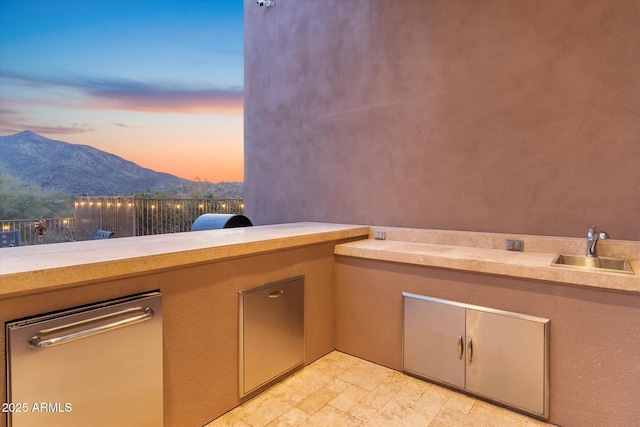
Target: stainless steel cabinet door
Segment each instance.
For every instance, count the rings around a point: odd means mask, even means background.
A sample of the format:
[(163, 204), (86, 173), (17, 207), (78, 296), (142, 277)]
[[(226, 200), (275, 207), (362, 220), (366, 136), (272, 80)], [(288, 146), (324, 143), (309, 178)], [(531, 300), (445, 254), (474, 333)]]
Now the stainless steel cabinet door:
[(304, 363), (304, 282), (303, 277), (273, 285), (269, 285), (240, 292), (240, 397), (248, 394), (294, 368)]
[(403, 366), (404, 370), (418, 375), (427, 377), (462, 388), (465, 386), (465, 363), (463, 357), (463, 343), (465, 331), (465, 311), (463, 307), (404, 296), (403, 359)]
[(545, 414), (545, 366), (546, 352), (545, 323), (471, 309), (467, 309), (466, 322), (467, 339), (466, 358), (467, 369), (466, 386), (467, 390), (483, 395), (510, 405), (543, 415)]

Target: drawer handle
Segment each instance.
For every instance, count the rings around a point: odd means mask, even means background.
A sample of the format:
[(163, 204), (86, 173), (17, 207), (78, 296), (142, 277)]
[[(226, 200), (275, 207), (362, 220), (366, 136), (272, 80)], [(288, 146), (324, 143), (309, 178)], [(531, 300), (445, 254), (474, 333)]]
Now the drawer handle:
[(467, 354), (468, 362), (471, 363), (472, 361), (473, 347), (471, 338), (469, 338), (467, 342)]
[(67, 325), (55, 328), (50, 330), (40, 331), (40, 334), (62, 330), (83, 325), (87, 325), (132, 312), (140, 312), (140, 314), (106, 324), (86, 329), (76, 332), (48, 339), (43, 339), (39, 336), (32, 337), (29, 341), (31, 345), (40, 348), (45, 348), (63, 344), (80, 339), (89, 337), (115, 329), (120, 328), (151, 319), (155, 312), (149, 307), (144, 308), (138, 307), (139, 308), (127, 309), (122, 311)]
[(278, 290), (280, 291), (275, 291), (269, 294), (268, 297), (271, 298), (277, 298), (284, 294), (286, 292), (283, 290)]
[(459, 336), (458, 341), (457, 348), (458, 354), (458, 358), (461, 359), (462, 359), (463, 353), (463, 340), (462, 336)]

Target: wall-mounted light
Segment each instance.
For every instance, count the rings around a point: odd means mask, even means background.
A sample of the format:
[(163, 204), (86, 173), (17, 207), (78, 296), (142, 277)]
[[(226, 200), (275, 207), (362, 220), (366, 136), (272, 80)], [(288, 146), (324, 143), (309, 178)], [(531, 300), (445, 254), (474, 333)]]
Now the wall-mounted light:
[(257, 0), (257, 4), (260, 6), (264, 6), (269, 7), (274, 6), (275, 2), (275, 0)]

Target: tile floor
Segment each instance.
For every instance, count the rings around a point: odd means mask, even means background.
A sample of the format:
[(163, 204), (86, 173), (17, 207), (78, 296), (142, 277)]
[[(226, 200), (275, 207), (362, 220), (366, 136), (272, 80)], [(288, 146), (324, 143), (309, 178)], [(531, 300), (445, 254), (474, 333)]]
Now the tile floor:
[(211, 422), (206, 427), (233, 426), (241, 427), (312, 426), (324, 427), (377, 426), (443, 427), (447, 426), (490, 427), (538, 427), (551, 425), (430, 383), (340, 352), (334, 351), (249, 401)]

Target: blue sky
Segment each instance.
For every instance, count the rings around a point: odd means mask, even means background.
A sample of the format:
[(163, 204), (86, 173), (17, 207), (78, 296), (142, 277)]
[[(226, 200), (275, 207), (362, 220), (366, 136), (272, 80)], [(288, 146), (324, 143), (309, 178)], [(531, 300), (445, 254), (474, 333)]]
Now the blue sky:
[(29, 129), (46, 137), (73, 143), (91, 145), (155, 170), (172, 173), (185, 178), (218, 181), (243, 181), (243, 1), (236, 0), (0, 0), (0, 135), (8, 135)]

